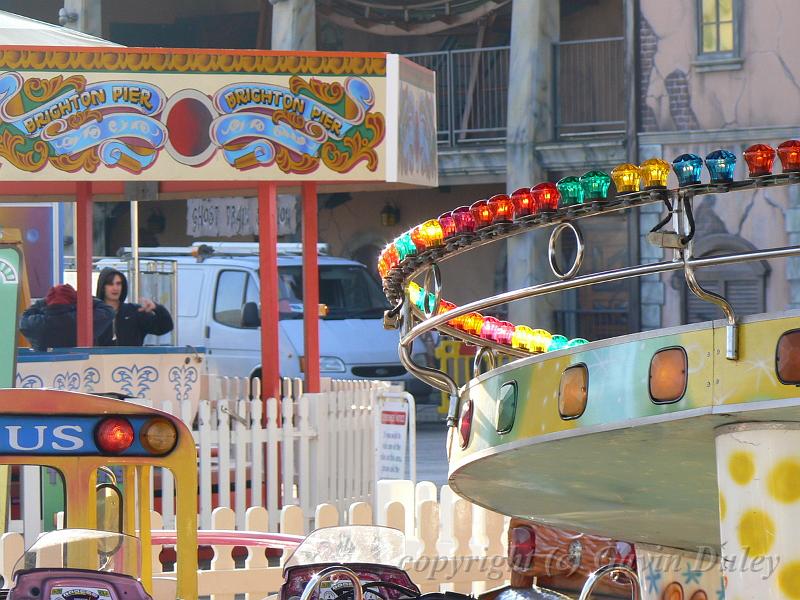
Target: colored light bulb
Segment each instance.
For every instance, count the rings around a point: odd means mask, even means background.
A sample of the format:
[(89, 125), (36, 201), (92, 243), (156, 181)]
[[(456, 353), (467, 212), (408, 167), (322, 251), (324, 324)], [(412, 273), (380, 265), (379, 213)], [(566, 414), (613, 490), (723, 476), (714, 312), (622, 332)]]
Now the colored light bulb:
[(388, 273), (389, 269), (388, 262), (387, 264), (386, 256), (382, 253), (379, 257), (378, 263), (377, 267), (379, 275), (381, 279), (385, 278)]
[(587, 340), (583, 338), (575, 338), (566, 343), (566, 348), (570, 348), (586, 344), (588, 343), (588, 340)]
[(521, 188), (511, 193), (511, 198), (514, 203), (514, 219), (532, 214), (534, 207), (533, 197), (529, 188)]
[(438, 219), (441, 229), (442, 229), (443, 239), (446, 240), (454, 236), (458, 231), (455, 219), (450, 211), (441, 215)]
[(412, 281), (408, 283), (407, 288), (408, 299), (411, 304), (418, 306), (423, 293), (422, 288), (416, 283)]
[(551, 342), (548, 348), (548, 351), (554, 351), (562, 349), (566, 347), (569, 341), (565, 336), (561, 335), (552, 335)]
[(486, 227), (492, 224), (493, 220), (493, 216), (492, 209), (489, 205), (488, 200), (480, 200), (474, 203), (470, 207), (470, 211), (475, 221), (476, 228), (479, 229)]
[(429, 249), (443, 245), (443, 234), (442, 229), (437, 219), (431, 219), (417, 226), (414, 231), (418, 231), (418, 237), (422, 242), (425, 249)]
[(548, 331), (541, 329), (536, 329), (532, 331), (531, 350), (534, 352), (546, 352), (549, 348), (553, 336)]
[(611, 177), (618, 193), (623, 193), (638, 192), (640, 184), (640, 174), (639, 167), (629, 163), (625, 163), (614, 168), (611, 172)]
[(513, 336), (516, 327), (511, 323), (507, 321), (500, 321), (496, 330), (494, 341), (500, 344), (511, 345)]
[(650, 158), (642, 163), (639, 167), (641, 178), (641, 184), (644, 189), (663, 189), (667, 187), (668, 178), (670, 170), (670, 165), (667, 161), (657, 158)]
[(530, 351), (533, 343), (533, 331), (530, 327), (523, 325), (515, 326), (515, 330), (512, 336), (512, 342), (511, 344), (513, 348), (524, 349)]
[(733, 181), (734, 172), (736, 163), (736, 155), (726, 150), (720, 149), (712, 152), (706, 156), (705, 163), (710, 175), (711, 183), (728, 183)]
[(481, 338), (486, 340), (495, 341), (496, 333), (497, 328), (500, 322), (497, 318), (489, 316), (484, 317), (481, 328), (479, 334)]
[(771, 174), (776, 153), (774, 149), (770, 146), (765, 144), (756, 144), (747, 148), (743, 154), (745, 161), (748, 165), (749, 177), (757, 177)]
[(569, 206), (584, 204), (584, 191), (579, 178), (574, 176), (570, 176), (561, 179), (556, 185), (561, 197), (560, 206)]
[(491, 197), (488, 202), (488, 206), (490, 207), (492, 214), (492, 223), (512, 222), (514, 217), (514, 203), (508, 195), (500, 194)]
[(480, 313), (472, 312), (465, 315), (462, 326), (464, 331), (473, 335), (479, 335), (482, 328), (484, 317)]
[(450, 302), (440, 298), (438, 309), (436, 314), (439, 315), (454, 310), (456, 307), (456, 305)]
[(469, 206), (461, 206), (452, 211), (452, 215), (456, 223), (457, 234), (470, 233), (475, 232), (476, 224)]
[(412, 240), (411, 232), (407, 232), (395, 239), (394, 244), (397, 250), (400, 262), (406, 258), (406, 257), (416, 255), (417, 251), (417, 248), (415, 244)]
[(531, 193), (534, 201), (534, 209), (536, 213), (547, 212), (553, 212), (558, 209), (560, 197), (560, 193), (555, 183), (545, 182), (538, 184), (531, 189)]
[(782, 165), (783, 172), (786, 173), (800, 171), (800, 140), (789, 140), (782, 143), (778, 147), (777, 152)]
[(703, 161), (701, 157), (695, 154), (682, 154), (674, 159), (672, 167), (678, 179), (680, 187), (691, 185), (699, 184), (701, 181)]
[(590, 171), (580, 177), (580, 182), (583, 189), (585, 199), (593, 201), (603, 201), (607, 199), (608, 190), (610, 186), (611, 180), (610, 176), (606, 173), (601, 171)]

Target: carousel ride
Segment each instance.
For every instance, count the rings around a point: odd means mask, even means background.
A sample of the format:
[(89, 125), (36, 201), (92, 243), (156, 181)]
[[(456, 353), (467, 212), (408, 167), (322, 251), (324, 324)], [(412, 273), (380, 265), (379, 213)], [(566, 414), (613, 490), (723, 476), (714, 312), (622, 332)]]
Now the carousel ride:
[[(449, 394), (448, 428), (449, 484), (458, 494), (480, 505), (514, 517), (636, 543), (641, 594), (648, 599), (800, 598), (800, 548), (788, 525), (800, 516), (800, 353), (800, 311), (738, 317), (728, 298), (701, 287), (696, 271), (741, 263), (800, 256), (800, 246), (781, 247), (697, 257), (694, 253), (697, 232), (693, 207), (696, 197), (800, 183), (800, 141), (790, 139), (776, 149), (758, 143), (744, 152), (749, 178), (735, 181), (736, 155), (721, 149), (704, 157), (685, 153), (670, 163), (660, 159), (621, 165), (608, 174), (596, 171), (481, 200), (420, 224), (385, 247), (377, 264), (391, 308), (385, 315), (385, 326), (400, 329), (400, 355), (406, 367), (420, 379)], [(723, 319), (590, 342), (485, 315), (486, 311), (503, 304), (582, 287), (669, 272), (681, 274), (691, 294), (722, 309)], [(458, 306), (444, 299), (440, 264), (459, 254), (537, 229), (551, 229), (547, 255), (555, 279)], [(593, 273), (581, 273), (585, 247), (579, 221), (653, 204), (663, 205), (666, 214), (647, 235), (648, 242), (664, 249), (667, 260)], [(474, 378), (461, 388), (446, 372), (413, 363), (412, 340), (431, 330), (478, 347)], [(681, 576), (672, 577), (652, 558), (659, 554), (692, 557)], [(559, 265), (558, 239), (567, 232), (574, 236), (574, 259), (568, 268)], [(667, 188), (671, 170), (677, 175), (678, 187)], [(777, 153), (783, 172), (772, 173)], [(512, 362), (498, 366), (499, 355), (506, 355)], [(710, 180), (701, 181), (704, 163)], [(613, 179), (616, 195), (608, 195)]]

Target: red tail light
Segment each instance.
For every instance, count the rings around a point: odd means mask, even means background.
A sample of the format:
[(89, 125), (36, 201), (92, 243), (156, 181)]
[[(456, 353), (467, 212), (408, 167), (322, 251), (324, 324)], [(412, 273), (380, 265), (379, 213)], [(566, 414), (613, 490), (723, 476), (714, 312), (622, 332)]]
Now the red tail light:
[(525, 572), (532, 569), (536, 547), (536, 539), (535, 532), (532, 528), (525, 526), (515, 526), (509, 532), (509, 559), (511, 570), (519, 572)]
[(101, 451), (110, 454), (119, 454), (125, 451), (133, 444), (134, 438), (134, 431), (132, 426), (127, 419), (120, 417), (109, 417), (100, 422), (95, 433), (95, 440)]
[(467, 400), (463, 402), (460, 413), (459, 424), (460, 447), (463, 449), (467, 447), (470, 439), (471, 429), (473, 414), (473, 404), (471, 400)]

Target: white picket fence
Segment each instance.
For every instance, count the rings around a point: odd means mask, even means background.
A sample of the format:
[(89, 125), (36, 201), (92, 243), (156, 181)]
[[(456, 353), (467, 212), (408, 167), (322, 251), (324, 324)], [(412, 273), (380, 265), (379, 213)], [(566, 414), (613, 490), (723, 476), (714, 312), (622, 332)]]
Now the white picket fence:
[[(397, 528), (406, 533), (408, 563), (404, 566), (412, 580), (425, 592), (450, 590), (475, 594), (500, 585), (510, 577), (506, 559), (508, 519), (456, 497), (446, 485), (439, 495), (433, 483), (425, 482), (415, 485), (410, 481), (383, 481), (378, 484), (378, 496), (390, 499), (375, 512), (369, 503), (360, 502), (352, 504), (343, 513), (337, 506), (326, 504), (314, 507), (312, 528), (346, 524), (380, 524)], [(212, 546), (213, 556), (209, 564), (198, 572), (199, 596), (210, 596), (215, 600), (234, 600), (234, 595), (243, 594), (249, 600), (260, 600), (277, 591), (282, 581), (282, 567), (269, 565), (263, 551), (250, 552), (243, 564), (234, 560), (232, 546)], [(297, 505), (285, 506), (276, 513), (277, 528), (270, 528), (268, 512), (262, 507), (249, 508), (241, 516), (225, 506), (212, 511), (211, 529), (226, 530), (237, 528), (249, 531), (275, 531), (304, 534), (305, 512)], [(7, 586), (15, 563), (23, 549), (22, 535), (10, 532), (0, 538), (0, 572)], [(165, 573), (159, 557), (162, 547), (153, 547), (150, 557), (156, 577)], [(156, 513), (153, 520), (155, 529), (160, 527), (161, 519)]]
[[(355, 502), (373, 502), (377, 478), (375, 465), (377, 417), (382, 402), (403, 400), (410, 405), (410, 478), (415, 480), (414, 398), (384, 382), (324, 380), (325, 388), (321, 393), (302, 393), (300, 381), (284, 381), (282, 399), (260, 400), (256, 381), (254, 398), (250, 398), (250, 380), (220, 377), (209, 381), (207, 398), (200, 400), (196, 413), (193, 405), (172, 400), (144, 403), (178, 416), (192, 428), (198, 450), (200, 527), (211, 528), (213, 508), (222, 507), (234, 508), (240, 528), (244, 527), (245, 507), (264, 506), (272, 517), (268, 525), (275, 530), (281, 506), (298, 505), (303, 512), (307, 527), (312, 524), (316, 505), (332, 504), (342, 512)], [(39, 532), (33, 524), (40, 522), (38, 471), (37, 467), (25, 467), (23, 477), (23, 507), (26, 538), (32, 541)], [(160, 510), (167, 528), (175, 527), (174, 477), (165, 469), (155, 469), (153, 491), (160, 496), (151, 500), (151, 507)]]

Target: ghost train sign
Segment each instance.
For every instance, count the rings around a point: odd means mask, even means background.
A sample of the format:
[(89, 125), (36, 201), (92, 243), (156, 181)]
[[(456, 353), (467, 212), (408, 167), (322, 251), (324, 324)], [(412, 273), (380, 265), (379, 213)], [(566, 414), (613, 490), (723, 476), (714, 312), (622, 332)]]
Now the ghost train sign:
[(172, 49), (47, 49), (12, 47), (0, 54), (0, 180), (23, 181), (35, 173), (37, 180), (111, 180), (144, 179), (162, 181), (286, 180), (382, 182), (437, 186), (436, 141), (434, 74), (394, 54), (306, 54), (247, 51), (199, 51)]

